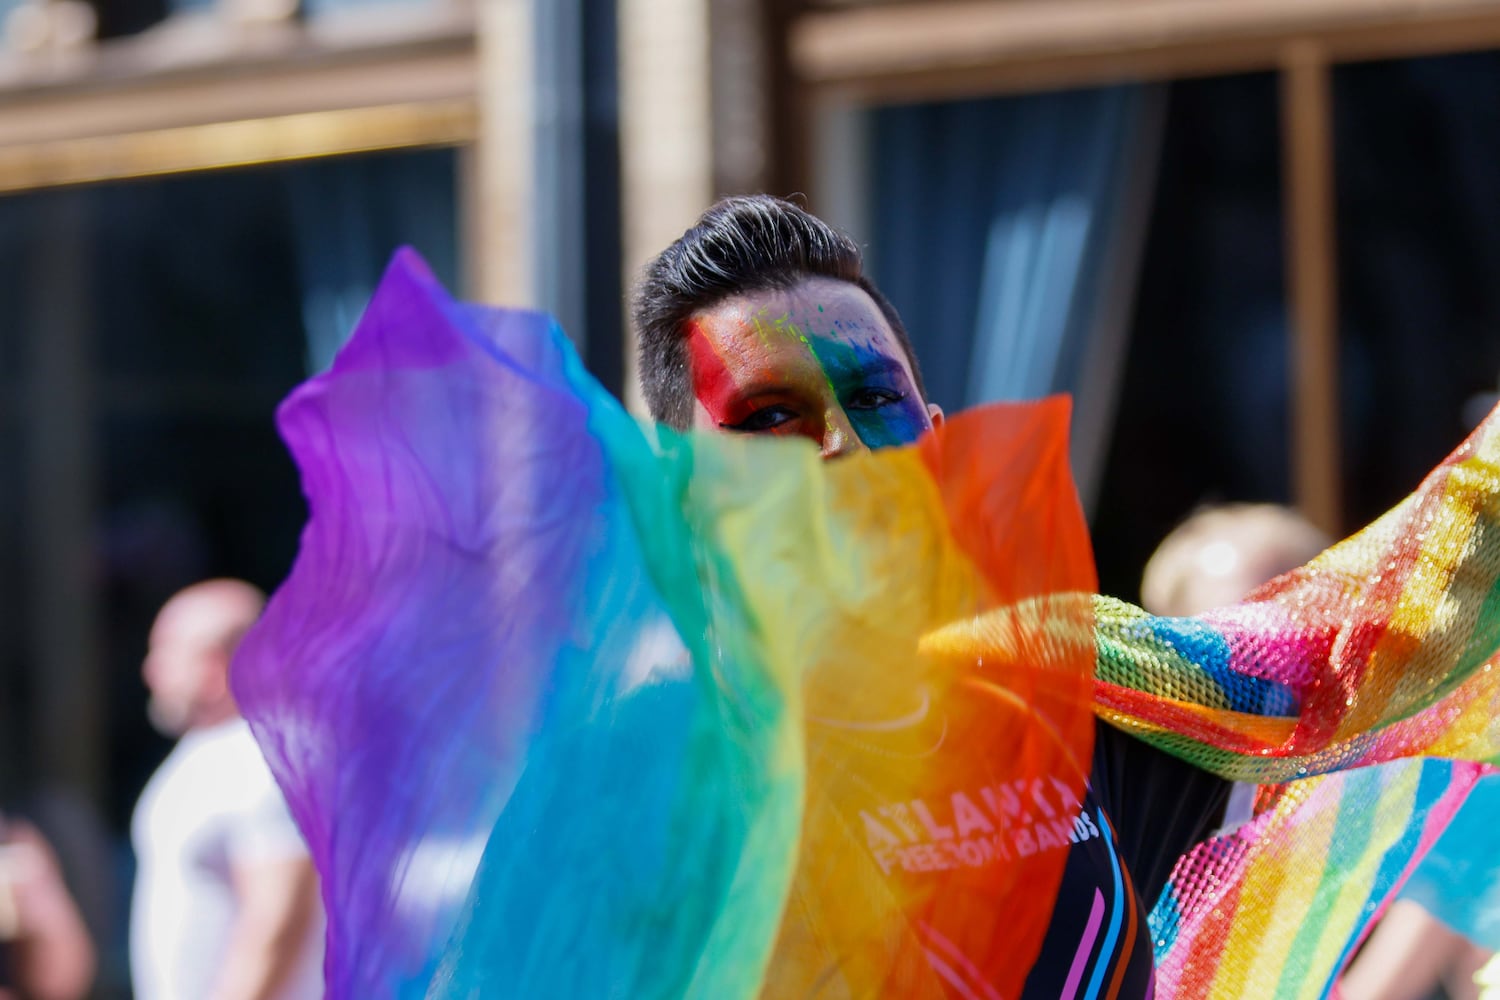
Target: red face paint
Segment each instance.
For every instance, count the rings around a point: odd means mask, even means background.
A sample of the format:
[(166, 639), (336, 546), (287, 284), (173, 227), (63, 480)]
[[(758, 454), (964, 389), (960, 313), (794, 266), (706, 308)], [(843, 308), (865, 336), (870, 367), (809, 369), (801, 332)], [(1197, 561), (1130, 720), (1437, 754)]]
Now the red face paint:
[(731, 411), (737, 401), (738, 391), (735, 379), (713, 338), (698, 321), (693, 321), (689, 327), (688, 347), (693, 390), (695, 397), (717, 424), (732, 423), (744, 418), (742, 413), (738, 417)]

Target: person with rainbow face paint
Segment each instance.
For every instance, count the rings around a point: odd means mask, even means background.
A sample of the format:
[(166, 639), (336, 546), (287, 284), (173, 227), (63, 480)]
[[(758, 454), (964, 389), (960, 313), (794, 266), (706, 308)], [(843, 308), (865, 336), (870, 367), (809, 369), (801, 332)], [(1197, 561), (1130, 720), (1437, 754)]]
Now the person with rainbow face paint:
[[(860, 249), (850, 238), (790, 202), (764, 195), (722, 200), (647, 266), (634, 302), (643, 390), (653, 418), (676, 429), (804, 437), (817, 444), (826, 460), (874, 449), (912, 444), (945, 419), (941, 408), (927, 401), (919, 364), (898, 313), (863, 272)], [(1101, 723), (1096, 729), (1093, 767), (1083, 805), (1076, 812), (1077, 842), (1048, 842), (1038, 849), (1070, 852), (1040, 957), (1027, 978), (1024, 997), (1146, 996), (1151, 990), (1153, 962), (1145, 918), (1177, 858), (1219, 825), (1231, 785)], [(1042, 816), (1062, 807), (1043, 798), (1031, 807)]]
[[(722, 201), (646, 268), (634, 305), (650, 424), (638, 421), (589, 375), (558, 325), (543, 314), (457, 303), (410, 250), (398, 253), (346, 347), (278, 410), (278, 425), (300, 468), (310, 513), (296, 565), (240, 648), (233, 687), (315, 858), (330, 916), (325, 976), (330, 1000), (438, 997), (1152, 997), (1326, 997), (1369, 924), (1500, 751), (1500, 410), (1377, 523), (1227, 608), (1167, 619), (1097, 594), (1090, 545), (1066, 459), (1066, 400), (996, 405), (946, 416), (930, 404), (901, 318), (866, 277), (854, 242), (787, 201), (755, 196)], [(1249, 821), (1215, 834), (1232, 780), (1260, 786)]]

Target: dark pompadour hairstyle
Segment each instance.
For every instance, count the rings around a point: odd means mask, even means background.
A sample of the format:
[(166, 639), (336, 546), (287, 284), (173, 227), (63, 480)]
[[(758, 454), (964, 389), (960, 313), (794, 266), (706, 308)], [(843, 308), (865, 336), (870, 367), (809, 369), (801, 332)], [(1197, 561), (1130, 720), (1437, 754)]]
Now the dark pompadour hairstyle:
[(927, 396), (906, 329), (895, 309), (863, 273), (862, 253), (853, 239), (790, 202), (766, 195), (725, 198), (710, 208), (693, 227), (648, 264), (634, 296), (633, 316), (639, 340), (640, 379), (652, 419), (685, 430), (692, 421), (693, 399), (687, 344), (687, 322), (692, 315), (737, 294), (773, 289), (787, 289), (812, 276), (848, 281), (865, 291), (877, 305), (909, 358), (919, 393)]

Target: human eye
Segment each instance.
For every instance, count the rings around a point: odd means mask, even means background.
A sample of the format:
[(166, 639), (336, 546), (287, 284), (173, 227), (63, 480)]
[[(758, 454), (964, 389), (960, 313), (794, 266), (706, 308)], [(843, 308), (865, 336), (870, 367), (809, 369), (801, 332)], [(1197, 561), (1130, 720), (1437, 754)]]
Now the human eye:
[(866, 387), (857, 390), (850, 395), (846, 404), (846, 409), (859, 410), (874, 410), (903, 401), (907, 397), (904, 393), (891, 389), (875, 387)]
[(726, 430), (748, 433), (761, 433), (774, 430), (795, 419), (796, 415), (789, 407), (782, 405), (772, 405), (757, 410), (739, 422), (721, 424)]

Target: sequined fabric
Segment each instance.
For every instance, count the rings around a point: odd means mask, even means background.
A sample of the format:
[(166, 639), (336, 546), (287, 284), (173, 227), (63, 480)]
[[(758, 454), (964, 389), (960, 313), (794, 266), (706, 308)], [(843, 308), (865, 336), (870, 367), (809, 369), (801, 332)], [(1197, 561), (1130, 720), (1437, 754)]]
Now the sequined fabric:
[(1500, 673), (1493, 658), (1500, 641), (1500, 543), (1500, 414), (1493, 415), (1425, 481), (1417, 492), (1380, 520), (1307, 565), (1266, 585), (1241, 604), (1192, 619), (1160, 619), (1108, 598), (1097, 601), (1100, 715), (1145, 740), (1226, 778), (1264, 784), (1254, 822), (1200, 846), (1181, 861), (1153, 914), (1159, 995), (1179, 997), (1316, 997), (1326, 995), (1359, 939), (1448, 821), (1483, 769), (1475, 763), (1403, 759), (1424, 755), (1494, 763), (1500, 750)]

